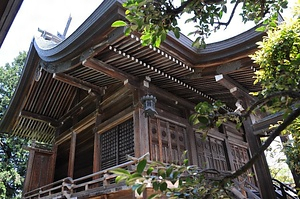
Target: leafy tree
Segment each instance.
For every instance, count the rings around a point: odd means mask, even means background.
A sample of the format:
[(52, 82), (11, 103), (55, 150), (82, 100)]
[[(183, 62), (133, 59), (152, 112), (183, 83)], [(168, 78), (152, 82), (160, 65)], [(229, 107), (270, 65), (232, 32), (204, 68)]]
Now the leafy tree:
[[(23, 149), (23, 145), (27, 143), (27, 141), (19, 138), (10, 136), (6, 134), (1, 133), (0, 136), (0, 198), (10, 198), (12, 199), (21, 198), (21, 193), (26, 170), (26, 166), (27, 162), (28, 152)], [(24, 65), (26, 58), (26, 52), (20, 52), (18, 56), (14, 60), (11, 64), (7, 63), (4, 67), (0, 67), (0, 120), (2, 119), (9, 105), (10, 100), (12, 97), (16, 87)]]
[[(179, 6), (174, 6), (173, 1), (139, 0), (128, 0), (123, 6), (127, 9), (125, 13), (127, 21), (117, 21), (112, 24), (113, 27), (127, 26), (125, 33), (127, 35), (134, 31), (141, 33), (142, 44), (158, 46), (165, 40), (168, 32), (172, 30), (176, 38), (180, 36), (180, 29), (177, 22), (180, 16), (184, 13), (191, 14), (187, 22), (196, 23), (195, 30), (190, 34), (199, 34), (193, 44), (197, 47), (205, 45), (204, 39), (213, 31), (229, 24), (236, 10), (237, 5), (241, 3), (242, 7), (241, 15), (244, 22), (251, 20), (258, 22), (264, 21), (266, 28), (259, 28), (266, 31), (267, 35), (258, 44), (259, 50), (251, 57), (260, 68), (256, 73), (256, 83), (260, 83), (262, 90), (253, 94), (257, 96), (258, 100), (242, 113), (232, 113), (224, 109), (224, 104), (218, 101), (212, 104), (201, 102), (195, 107), (195, 114), (191, 115), (191, 120), (203, 129), (207, 128), (218, 127), (224, 122), (231, 120), (237, 123), (238, 129), (244, 120), (257, 109), (261, 111), (271, 113), (282, 112), (283, 120), (273, 125), (269, 136), (258, 150), (245, 165), (233, 173), (221, 175), (222, 177), (213, 183), (214, 188), (209, 188), (206, 183), (202, 181), (204, 171), (197, 169), (193, 170), (194, 174), (201, 177), (189, 184), (190, 189), (196, 188), (194, 193), (199, 194), (199, 187), (203, 186), (205, 190), (217, 188), (217, 193), (210, 193), (210, 196), (225, 197), (227, 183), (239, 176), (251, 168), (260, 155), (268, 148), (275, 138), (283, 133), (291, 134), (294, 139), (286, 149), (289, 165), (299, 172), (300, 152), (299, 142), (300, 88), (300, 35), (300, 8), (300, 2), (296, 5), (294, 17), (278, 25), (277, 18), (277, 13), (287, 6), (287, 1), (281, 1), (273, 0), (269, 1), (261, 0), (256, 1), (248, 0), (241, 1), (237, 0), (232, 0), (233, 7), (228, 22), (221, 22), (223, 14), (227, 12), (226, 1), (202, 0), (183, 0)], [(133, 189), (141, 193), (146, 187), (143, 180), (150, 180), (155, 190), (160, 191), (164, 194), (170, 194), (176, 198), (181, 194), (192, 193), (185, 188), (185, 183), (179, 183), (179, 195), (178, 190), (170, 189), (164, 184), (165, 180), (173, 181), (175, 165), (156, 168), (159, 178), (153, 177), (149, 171), (150, 165), (145, 166), (141, 162), (142, 166), (138, 164), (138, 170), (132, 174), (127, 173), (123, 170), (115, 172), (120, 176), (117, 180), (125, 180), (128, 185), (134, 182)], [(177, 180), (189, 173), (190, 166), (175, 168), (175, 171), (180, 171), (177, 176)], [(159, 195), (153, 195), (149, 198), (157, 197)], [(200, 195), (205, 198), (209, 195)], [(163, 173), (158, 171), (163, 168)], [(146, 173), (141, 168), (146, 169)], [(137, 178), (141, 181), (136, 182)]]
[[(207, 37), (213, 32), (221, 28), (222, 26), (226, 28), (230, 23), (239, 5), (241, 6), (240, 14), (243, 22), (251, 21), (260, 22), (268, 15), (272, 20), (277, 18), (277, 12), (282, 12), (283, 8), (287, 7), (288, 0), (259, 0), (255, 1), (251, 0), (233, 0), (229, 1), (225, 0), (181, 0), (180, 5), (175, 5), (180, 1), (170, 0), (127, 0), (123, 5), (126, 9), (126, 21), (116, 21), (113, 25), (114, 27), (127, 26), (125, 34), (129, 34), (133, 31), (137, 31), (141, 33), (141, 40), (143, 45), (154, 45), (158, 47), (166, 38), (167, 32), (172, 31), (178, 39), (179, 38), (180, 28), (178, 24), (178, 21), (185, 13), (188, 18), (185, 22), (194, 27), (194, 30), (189, 34), (197, 36), (192, 46), (198, 47), (205, 46), (205, 38)], [(225, 13), (229, 12), (228, 8), (232, 7), (228, 21), (223, 22)], [(227, 2), (229, 2), (233, 6), (228, 6)]]

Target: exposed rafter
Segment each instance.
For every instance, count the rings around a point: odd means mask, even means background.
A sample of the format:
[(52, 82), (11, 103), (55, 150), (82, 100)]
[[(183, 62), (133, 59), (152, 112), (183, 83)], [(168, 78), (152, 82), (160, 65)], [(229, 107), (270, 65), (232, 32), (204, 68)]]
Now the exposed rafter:
[(255, 101), (255, 99), (254, 97), (250, 95), (248, 90), (242, 87), (242, 85), (241, 85), (229, 77), (229, 76), (221, 74), (215, 76), (215, 80), (223, 86), (230, 90), (230, 92), (235, 98), (239, 99), (243, 99), (243, 98), (248, 101), (251, 102)]
[(71, 76), (63, 73), (54, 73), (53, 76), (53, 78), (60, 81), (76, 87), (87, 91), (90, 92), (96, 92), (101, 94), (102, 92), (101, 88), (90, 83), (77, 78)]
[(58, 120), (59, 123), (63, 123), (66, 120), (74, 115), (79, 111), (83, 109), (84, 107), (89, 105), (92, 101), (96, 100), (97, 96), (94, 94), (90, 93), (90, 94), (77, 104), (65, 114), (60, 118)]
[(35, 113), (30, 112), (26, 111), (24, 111), (24, 110), (20, 112), (20, 116), (24, 118), (26, 118), (37, 121), (45, 123), (48, 123), (50, 126), (55, 127), (59, 126), (59, 122), (56, 120), (50, 117), (49, 117)]
[(87, 67), (91, 68), (119, 80), (124, 82), (125, 86), (133, 87), (134, 88), (138, 88), (146, 90), (150, 92), (158, 97), (164, 98), (179, 104), (180, 105), (187, 107), (191, 109), (194, 109), (195, 104), (188, 102), (188, 101), (159, 88), (152, 84), (150, 84), (149, 90), (147, 90), (148, 88), (141, 86), (140, 80), (133, 76), (121, 70), (101, 61), (93, 58), (89, 58), (83, 62), (83, 65)]

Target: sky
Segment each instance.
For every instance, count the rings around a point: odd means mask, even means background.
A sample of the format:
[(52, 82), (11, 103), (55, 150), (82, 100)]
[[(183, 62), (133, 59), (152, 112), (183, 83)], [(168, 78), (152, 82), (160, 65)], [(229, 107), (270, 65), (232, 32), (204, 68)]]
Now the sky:
[[(70, 15), (73, 17), (68, 31), (67, 36), (74, 32), (95, 9), (100, 5), (103, 0), (24, 0), (22, 5), (8, 33), (0, 50), (0, 66), (3, 66), (7, 63), (11, 63), (15, 57), (19, 54), (20, 51), (28, 51), (31, 42), (34, 36), (39, 36), (42, 34), (38, 30), (38, 28), (45, 30), (55, 35), (58, 32), (63, 33), (65, 26)], [(254, 24), (241, 24), (241, 17), (234, 17), (233, 20), (226, 30), (221, 29), (206, 40), (207, 43), (211, 43), (232, 37), (252, 27)], [(188, 34), (193, 25), (187, 25), (181, 22), (181, 28), (184, 34)], [(294, 1), (296, 0), (289, 0)]]
[(3, 66), (7, 63), (11, 63), (15, 57), (19, 54), (20, 51), (28, 51), (31, 42), (34, 36), (40, 36), (41, 34), (38, 30), (38, 28), (45, 30), (55, 35), (58, 32), (63, 33), (65, 27), (69, 17), (71, 15), (72, 19), (67, 35), (69, 35), (80, 26), (89, 15), (100, 5), (103, 0), (24, 0), (20, 9), (8, 33), (0, 50), (0, 66)]

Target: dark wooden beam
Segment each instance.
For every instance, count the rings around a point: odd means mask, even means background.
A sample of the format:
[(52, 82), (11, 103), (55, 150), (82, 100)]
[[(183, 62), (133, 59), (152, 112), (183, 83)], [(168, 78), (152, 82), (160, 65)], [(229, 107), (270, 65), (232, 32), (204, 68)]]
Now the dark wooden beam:
[(56, 120), (50, 117), (41, 115), (39, 114), (26, 111), (25, 112), (24, 110), (20, 112), (20, 117), (26, 118), (37, 121), (41, 122), (46, 123), (53, 127), (58, 127), (59, 125), (59, 124), (58, 120)]
[[(264, 153), (257, 159), (257, 160), (254, 165), (255, 173), (258, 181), (259, 191), (260, 189), (261, 198), (276, 198), (276, 197), (268, 165)], [(250, 152), (251, 150), (251, 155), (256, 154), (258, 150), (261, 146), (262, 145), (259, 137), (253, 134), (252, 123), (250, 119), (249, 118), (243, 122), (243, 126), (244, 126), (247, 143), (249, 144)]]
[(96, 100), (97, 96), (91, 93), (90, 94), (77, 104), (65, 114), (60, 118), (58, 120), (59, 123), (62, 123), (70, 117), (74, 116), (74, 115), (82, 109), (87, 106), (92, 102)]
[(108, 97), (103, 100), (100, 105), (101, 105), (101, 109), (103, 109), (103, 110), (110, 106), (112, 104), (121, 99), (125, 96), (128, 96), (131, 91), (131, 90), (124, 86), (122, 88), (112, 94)]
[(55, 144), (58, 145), (71, 138), (71, 135), (74, 130), (76, 133), (80, 133), (81, 132), (95, 122), (95, 112), (94, 112), (90, 114), (83, 119), (78, 122), (71, 127), (66, 131), (62, 133), (58, 136), (57, 136), (55, 140)]
[(237, 82), (232, 79), (229, 76), (221, 74), (220, 75), (216, 75), (215, 78), (216, 81), (226, 88), (230, 90), (231, 93), (235, 98), (240, 99), (245, 99), (250, 102), (254, 102), (256, 99), (252, 96), (250, 95), (248, 90), (243, 87)]
[(68, 177), (69, 177), (73, 178), (74, 172), (75, 155), (76, 145), (76, 132), (72, 132), (71, 137), (70, 149), (69, 153), (68, 170)]
[(123, 82), (125, 81), (129, 81), (132, 85), (133, 83), (134, 82), (138, 82), (139, 80), (133, 76), (121, 70), (106, 63), (97, 59), (93, 58), (89, 58), (89, 59), (83, 61), (82, 64), (87, 67), (90, 68), (91, 68), (104, 74), (108, 76), (119, 80)]
[(102, 89), (101, 88), (90, 83), (77, 78), (71, 76), (63, 73), (54, 73), (53, 76), (53, 78), (60, 81), (68, 84), (73, 86), (87, 91), (90, 92), (102, 93)]
[(83, 65), (87, 67), (91, 68), (107, 75), (111, 77), (119, 80), (124, 82), (124, 85), (129, 87), (133, 89), (140, 89), (145, 91), (149, 91), (152, 94), (156, 96), (173, 102), (174, 104), (183, 106), (193, 110), (195, 106), (196, 105), (186, 100), (181, 98), (155, 86), (150, 82), (150, 84), (149, 88), (145, 87), (141, 82), (141, 80), (119, 69), (101, 61), (93, 58), (86, 59), (88, 60), (83, 61)]

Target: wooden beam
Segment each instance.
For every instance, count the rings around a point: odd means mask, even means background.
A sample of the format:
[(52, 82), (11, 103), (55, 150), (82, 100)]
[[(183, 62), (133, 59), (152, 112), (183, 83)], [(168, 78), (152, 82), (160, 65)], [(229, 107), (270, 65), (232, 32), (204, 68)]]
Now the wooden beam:
[(66, 131), (62, 133), (58, 136), (56, 137), (55, 144), (57, 144), (58, 145), (71, 138), (71, 135), (73, 131), (77, 132), (78, 133), (82, 132), (82, 131), (95, 122), (95, 112), (94, 112), (90, 114), (83, 119), (81, 120), (71, 127)]
[(216, 81), (226, 88), (230, 90), (231, 94), (236, 98), (239, 99), (243, 99), (244, 97), (247, 101), (251, 102), (254, 102), (256, 99), (252, 96), (250, 95), (248, 90), (243, 87), (238, 83), (229, 77), (229, 76), (221, 74), (220, 75), (216, 75), (215, 78)]
[(99, 125), (96, 128), (95, 126), (95, 131), (100, 134), (123, 122), (132, 117), (134, 108), (132, 107), (134, 106), (129, 106), (129, 107), (125, 109), (109, 119), (103, 122)]
[(93, 94), (91, 92), (90, 94), (77, 104), (65, 114), (60, 118), (58, 120), (59, 123), (62, 123), (70, 117), (74, 116), (76, 113), (85, 107), (90, 105), (91, 102), (95, 101), (97, 97)]
[(102, 101), (100, 105), (103, 110), (110, 106), (112, 104), (121, 99), (125, 96), (128, 96), (129, 92), (131, 92), (131, 90), (124, 86), (122, 88), (112, 94), (108, 97)]
[(85, 66), (91, 68), (107, 75), (111, 77), (119, 80), (124, 82), (124, 85), (129, 87), (133, 89), (141, 89), (145, 91), (149, 91), (149, 92), (157, 97), (158, 97), (171, 101), (175, 104), (177, 105), (181, 105), (190, 109), (193, 110), (195, 106), (195, 104), (191, 103), (188, 101), (184, 99), (170, 93), (151, 84), (151, 81), (149, 88), (146, 87), (142, 85), (141, 81), (137, 78), (119, 69), (101, 61), (94, 58), (90, 58), (81, 63)]
[[(276, 198), (276, 197), (268, 165), (264, 153), (262, 153), (254, 164), (254, 166), (256, 177), (258, 181), (259, 191), (260, 189), (261, 198)], [(261, 146), (261, 142), (258, 136), (254, 135), (252, 127), (252, 123), (250, 119), (249, 118), (243, 122), (243, 124), (245, 131), (246, 139), (250, 149), (252, 155), (257, 153), (257, 151), (260, 147)]]
[(75, 158), (76, 142), (76, 132), (73, 131), (71, 137), (70, 149), (69, 153), (68, 170), (68, 177), (74, 178), (73, 177), (74, 173), (74, 166)]
[(85, 66), (89, 68), (91, 68), (104, 74), (108, 76), (119, 80), (123, 82), (125, 81), (129, 81), (132, 85), (133, 82), (138, 82), (138, 79), (131, 75), (121, 70), (106, 63), (97, 59), (93, 58), (90, 58), (85, 60), (81, 63)]
[(84, 81), (78, 78), (73, 77), (67, 74), (61, 73), (54, 73), (53, 76), (53, 78), (57, 80), (68, 84), (81, 89), (85, 90), (89, 92), (95, 92), (101, 94), (102, 92), (101, 88), (100, 88), (97, 86), (86, 81)]
[(24, 111), (21, 111), (19, 116), (25, 118), (26, 118), (37, 121), (41, 122), (46, 123), (53, 127), (57, 127), (59, 126), (59, 122), (56, 120), (50, 117), (41, 115), (39, 114), (26, 111), (22, 110)]

